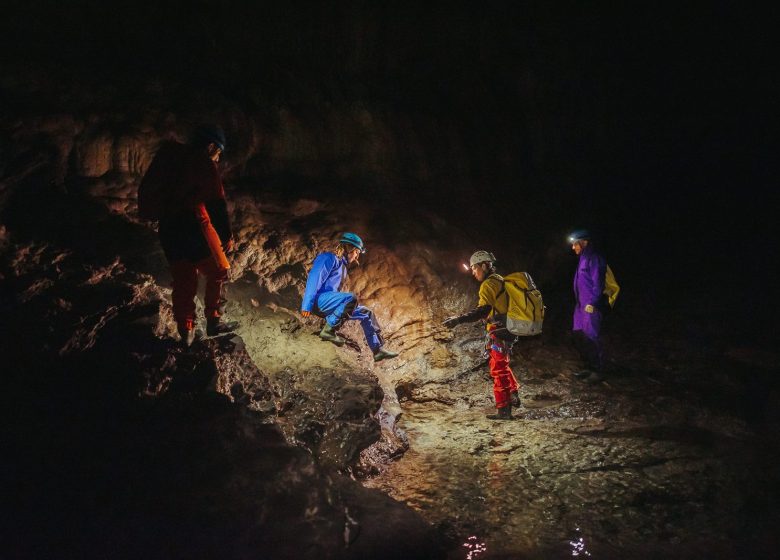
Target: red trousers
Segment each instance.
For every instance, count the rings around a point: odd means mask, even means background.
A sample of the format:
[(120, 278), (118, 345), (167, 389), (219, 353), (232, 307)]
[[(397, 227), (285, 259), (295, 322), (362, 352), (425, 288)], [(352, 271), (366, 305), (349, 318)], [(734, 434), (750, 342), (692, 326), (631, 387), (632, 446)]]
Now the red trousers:
[(489, 349), (490, 356), (489, 361), (490, 372), (493, 379), (493, 390), (497, 408), (503, 408), (510, 404), (510, 393), (518, 390), (518, 385), (509, 364), (510, 360), (509, 349), (505, 343), (491, 336), (491, 345)]
[(171, 263), (171, 271), (173, 279), (172, 288), (172, 297), (173, 315), (179, 329), (191, 330), (194, 326), (196, 305), (194, 300), (197, 293), (198, 283), (198, 274), (204, 275), (206, 281), (204, 302), (206, 319), (220, 317), (219, 308), (221, 304), (222, 287), (227, 278), (227, 271), (218, 267), (213, 257), (209, 256), (208, 258), (195, 262), (182, 260)]

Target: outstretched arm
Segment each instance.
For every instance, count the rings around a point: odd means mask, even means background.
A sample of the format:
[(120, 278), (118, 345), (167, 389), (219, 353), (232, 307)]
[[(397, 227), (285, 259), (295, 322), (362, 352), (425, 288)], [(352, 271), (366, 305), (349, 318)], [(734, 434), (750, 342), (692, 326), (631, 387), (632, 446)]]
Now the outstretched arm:
[(488, 305), (483, 305), (477, 307), (470, 311), (464, 314), (447, 318), (442, 322), (443, 326), (450, 328), (462, 323), (473, 322), (487, 317), (493, 306)]

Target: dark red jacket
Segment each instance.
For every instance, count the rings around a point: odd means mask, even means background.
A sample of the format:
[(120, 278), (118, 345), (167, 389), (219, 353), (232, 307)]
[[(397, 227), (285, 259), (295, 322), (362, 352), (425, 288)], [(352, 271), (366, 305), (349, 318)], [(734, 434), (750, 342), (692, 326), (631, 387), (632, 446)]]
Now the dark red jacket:
[(224, 247), (232, 236), (224, 190), (218, 167), (204, 152), (202, 148), (171, 142), (163, 145), (158, 151), (147, 173), (155, 172), (164, 178), (167, 186), (159, 220), (159, 237), (167, 259), (171, 262), (181, 260), (199, 261), (211, 255), (196, 214), (198, 204), (204, 204)]

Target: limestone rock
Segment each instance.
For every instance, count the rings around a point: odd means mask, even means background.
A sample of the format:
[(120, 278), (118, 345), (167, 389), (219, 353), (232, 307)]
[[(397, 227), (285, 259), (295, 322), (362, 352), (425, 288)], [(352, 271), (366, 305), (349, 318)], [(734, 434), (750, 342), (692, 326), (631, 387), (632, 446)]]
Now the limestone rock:
[(80, 176), (93, 178), (100, 177), (112, 170), (113, 164), (113, 151), (114, 139), (108, 132), (104, 132), (93, 135), (89, 134), (77, 142), (75, 151), (76, 155), (76, 160), (75, 164), (77, 172)]
[(138, 176), (143, 175), (151, 162), (154, 152), (152, 142), (157, 139), (148, 136), (144, 137), (133, 135), (122, 135), (115, 140), (113, 147), (113, 154), (112, 169), (120, 173), (129, 174)]

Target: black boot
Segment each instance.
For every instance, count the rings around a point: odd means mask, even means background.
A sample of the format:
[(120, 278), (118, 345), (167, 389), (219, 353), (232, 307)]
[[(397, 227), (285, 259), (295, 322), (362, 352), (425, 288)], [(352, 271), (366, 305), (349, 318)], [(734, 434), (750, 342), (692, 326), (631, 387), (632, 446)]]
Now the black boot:
[(511, 414), (512, 408), (511, 403), (506, 406), (502, 408), (498, 408), (496, 414), (490, 414), (486, 415), (487, 418), (493, 420), (514, 420)]
[(193, 343), (196, 337), (195, 329), (188, 329), (179, 327), (178, 331), (181, 339), (180, 342), (184, 347), (189, 348)]
[(202, 330), (194, 328), (190, 329), (179, 327), (178, 330), (181, 339), (180, 342), (185, 348), (190, 348), (194, 343), (194, 342), (202, 340), (204, 338), (204, 334)]
[(604, 378), (602, 373), (598, 371), (594, 371), (590, 376), (585, 379), (585, 382), (590, 385), (596, 384), (601, 382), (605, 379)]
[(331, 342), (337, 346), (343, 346), (345, 342), (345, 339), (341, 337), (335, 332), (335, 328), (331, 326), (326, 322), (319, 334), (320, 338), (323, 340)]
[(211, 337), (232, 332), (236, 330), (240, 325), (240, 323), (236, 321), (223, 322), (218, 318), (212, 318), (207, 320), (207, 335)]

